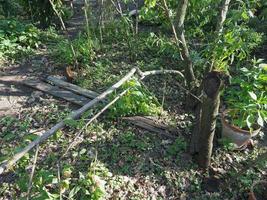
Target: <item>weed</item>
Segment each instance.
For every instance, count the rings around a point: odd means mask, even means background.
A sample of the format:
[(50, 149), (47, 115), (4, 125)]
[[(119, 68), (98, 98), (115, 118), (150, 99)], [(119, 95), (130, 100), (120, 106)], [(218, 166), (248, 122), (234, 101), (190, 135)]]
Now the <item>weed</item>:
[(179, 159), (180, 153), (186, 150), (186, 145), (187, 147), (186, 141), (182, 138), (180, 137), (176, 139), (173, 144), (172, 144), (168, 147), (167, 152), (169, 155), (173, 157), (174, 156), (178, 161)]
[(114, 117), (122, 116), (137, 115), (145, 115), (156, 114), (160, 113), (160, 108), (159, 104), (155, 98), (155, 97), (151, 95), (148, 91), (144, 89), (138, 81), (133, 79), (133, 80), (128, 81), (122, 88), (124, 89), (129, 88), (131, 89), (119, 100), (118, 100), (110, 110), (109, 116)]
[(57, 62), (62, 63), (69, 65), (73, 65), (75, 62), (75, 58), (78, 61), (81, 66), (85, 66), (84, 65), (89, 63), (94, 57), (94, 48), (97, 48), (98, 44), (96, 41), (91, 41), (90, 39), (89, 41), (87, 37), (80, 36), (79, 38), (75, 39), (72, 43), (76, 54), (76, 58), (74, 56), (70, 47), (69, 41), (65, 40), (61, 40), (51, 51), (51, 56), (54, 57)]
[(219, 138), (219, 143), (222, 145), (225, 150), (227, 150), (231, 151), (235, 149), (236, 148), (234, 143), (232, 143), (232, 141), (228, 138), (221, 138), (220, 140)]

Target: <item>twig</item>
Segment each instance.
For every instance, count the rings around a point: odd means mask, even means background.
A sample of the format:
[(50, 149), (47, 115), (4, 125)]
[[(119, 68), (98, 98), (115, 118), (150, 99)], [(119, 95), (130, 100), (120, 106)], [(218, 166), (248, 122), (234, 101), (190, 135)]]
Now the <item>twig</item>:
[(88, 126), (90, 124), (96, 119), (106, 110), (118, 100), (125, 94), (127, 94), (125, 93), (131, 89), (129, 88), (127, 89), (122, 92), (115, 98), (103, 108), (89, 120), (86, 124), (75, 136), (72, 143), (70, 144), (64, 153), (60, 158), (60, 160), (63, 158), (74, 145), (77, 139)]
[(163, 92), (161, 93), (163, 93), (162, 97), (162, 101), (161, 106), (163, 110), (164, 103), (165, 101), (165, 97), (166, 93), (165, 95), (166, 91), (166, 79), (164, 82)]
[(119, 5), (119, 9), (113, 0), (111, 0), (111, 2), (113, 5), (115, 9), (118, 13), (118, 15), (119, 13), (122, 18), (123, 16), (123, 15), (122, 11), (120, 7), (120, 4), (117, 5)]
[[(137, 72), (141, 77), (140, 79), (142, 80), (146, 78), (146, 77), (151, 75), (166, 74), (179, 74), (183, 79), (184, 77), (184, 76), (180, 71), (174, 70), (155, 70), (142, 72), (139, 68), (137, 68)], [(202, 100), (200, 98), (202, 95), (199, 97), (198, 97), (191, 92), (180, 84), (181, 83), (177, 83), (177, 84), (181, 89), (185, 91), (200, 102), (202, 102)]]
[(102, 32), (103, 24), (103, 14), (104, 0), (101, 0), (100, 9), (99, 22), (98, 23), (99, 27), (100, 41), (102, 45), (103, 42), (103, 36)]
[(31, 198), (32, 183), (35, 170), (37, 161), (37, 158), (39, 150), (39, 145), (36, 146), (36, 150), (35, 154), (32, 168), (29, 181), (28, 186), (27, 196), (27, 200), (30, 200)]
[(61, 171), (60, 158), (57, 162), (57, 175), (59, 187), (59, 199), (62, 200), (62, 196), (61, 181), (61, 173), (60, 175)]
[(180, 42), (177, 36), (177, 33), (172, 19), (171, 18), (169, 11), (169, 9), (167, 5), (166, 0), (162, 0), (164, 10), (167, 17), (171, 25), (172, 31), (174, 35), (175, 41), (178, 48), (179, 46), (179, 44)]
[(89, 102), (79, 109), (73, 112), (64, 120), (63, 120), (54, 126), (49, 130), (33, 141), (27, 146), (19, 152), (17, 153), (8, 160), (0, 165), (0, 174), (1, 174), (12, 166), (19, 160), (28, 152), (37, 145), (43, 142), (57, 131), (65, 126), (65, 120), (68, 119), (76, 119), (80, 117), (83, 113), (105, 98), (115, 90), (117, 89), (134, 75), (136, 71), (136, 68), (134, 68), (129, 72), (119, 81), (95, 98)]
[(90, 35), (92, 34), (90, 34), (89, 19), (88, 11), (89, 9), (89, 5), (87, 0), (84, 0), (85, 6), (84, 5), (84, 10), (86, 22), (86, 29), (88, 42), (90, 39)]
[(136, 3), (136, 14), (135, 18), (136, 16), (135, 21), (136, 19), (135, 24), (135, 33), (137, 36), (138, 33), (139, 18), (138, 20), (139, 17), (138, 14), (139, 16), (138, 5), (138, 0), (136, 0), (135, 5)]

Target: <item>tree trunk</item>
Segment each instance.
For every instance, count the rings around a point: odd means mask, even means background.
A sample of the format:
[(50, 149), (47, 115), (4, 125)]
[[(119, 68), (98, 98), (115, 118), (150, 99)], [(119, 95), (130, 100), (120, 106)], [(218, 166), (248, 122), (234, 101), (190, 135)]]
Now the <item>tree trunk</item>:
[(231, 0), (224, 0), (222, 3), (220, 12), (220, 16), (217, 24), (216, 31), (219, 33), (217, 34), (221, 34), (221, 33), (223, 29), (223, 24), (226, 18), (226, 16), (228, 12), (229, 5)]
[[(190, 153), (194, 154), (199, 152), (199, 130), (201, 130), (200, 127), (201, 122), (200, 121), (202, 113), (202, 108), (203, 106), (197, 101), (192, 101), (190, 107), (195, 107), (196, 109), (195, 114), (196, 112), (196, 117), (192, 134), (190, 145)], [(228, 11), (229, 4), (231, 0), (223, 0), (221, 4), (220, 10), (220, 14), (218, 20), (215, 32), (215, 39), (214, 43), (217, 44), (220, 38), (219, 38), (221, 33), (223, 29), (223, 25)], [(212, 64), (205, 70), (205, 74), (206, 74), (211, 71), (214, 67), (215, 57), (214, 59), (214, 55), (212, 59)], [(201, 83), (199, 87), (196, 95), (199, 96), (201, 93), (203, 89), (203, 83)]]
[(220, 101), (220, 91), (222, 88), (224, 81), (221, 79), (224, 77), (222, 73), (217, 71), (213, 71), (208, 73), (203, 82), (203, 87), (204, 93), (203, 102), (201, 108), (202, 112), (201, 114), (199, 130), (200, 130), (199, 135), (199, 155), (198, 160), (199, 166), (203, 168), (207, 168), (210, 164), (210, 160), (212, 152), (213, 143), (213, 139), (216, 125), (216, 118), (218, 114), (218, 112)]
[[(223, 25), (225, 21), (228, 11), (229, 5), (231, 0), (223, 0), (221, 4), (221, 6), (219, 18), (216, 26), (215, 35), (215, 45), (217, 45), (220, 40), (220, 37), (222, 33), (223, 29)], [(215, 65), (216, 65), (215, 60), (215, 55), (213, 55), (212, 62), (210, 66), (208, 67), (207, 71), (209, 72), (213, 70)]]
[(181, 55), (183, 62), (184, 60), (185, 68), (185, 78), (189, 89), (191, 89), (195, 81), (195, 77), (193, 69), (193, 64), (190, 57), (189, 52), (189, 50), (185, 39), (184, 30), (184, 22), (188, 5), (188, 0), (180, 0), (177, 9), (176, 21), (175, 28), (177, 36), (178, 39), (181, 44), (180, 46), (181, 50)]

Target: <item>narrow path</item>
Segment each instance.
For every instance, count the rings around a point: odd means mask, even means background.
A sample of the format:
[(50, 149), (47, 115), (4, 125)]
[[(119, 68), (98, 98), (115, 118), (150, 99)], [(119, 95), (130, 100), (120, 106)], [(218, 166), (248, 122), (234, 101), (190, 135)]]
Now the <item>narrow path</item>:
[[(32, 78), (37, 77), (41, 78), (42, 77), (51, 74), (53, 71), (53, 67), (48, 65), (48, 60), (47, 49), (37, 49), (38, 53), (34, 56), (28, 60), (22, 60), (17, 64), (11, 63), (7, 63), (0, 67), (0, 117), (19, 114), (20, 110), (27, 108), (31, 106), (31, 102), (32, 96), (34, 96), (36, 91), (25, 86), (22, 83), (23, 80)], [(66, 22), (66, 25), (70, 38), (73, 39), (77, 36), (82, 29), (85, 21), (83, 7), (84, 5), (83, 0), (73, 0), (74, 14), (71, 19)]]

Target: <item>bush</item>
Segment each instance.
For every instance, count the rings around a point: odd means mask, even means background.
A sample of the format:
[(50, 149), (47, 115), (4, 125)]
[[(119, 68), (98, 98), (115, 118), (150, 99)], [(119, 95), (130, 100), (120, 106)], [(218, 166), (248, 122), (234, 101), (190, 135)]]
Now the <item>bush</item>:
[(40, 38), (39, 36), (40, 32), (35, 26), (31, 24), (27, 24), (20, 22), (16, 20), (0, 20), (0, 56), (2, 56), (11, 57), (18, 53), (25, 53), (30, 52), (33, 48), (37, 48), (39, 46), (40, 42)]
[[(123, 89), (125, 89), (130, 88), (128, 92), (119, 100), (117, 101), (111, 109), (109, 115), (112, 117), (126, 116), (133, 115), (145, 115), (156, 114), (160, 113), (160, 107), (155, 97), (152, 96), (148, 91), (144, 89), (138, 81), (133, 79), (124, 84)], [(110, 98), (112, 99), (117, 95), (115, 95)]]

